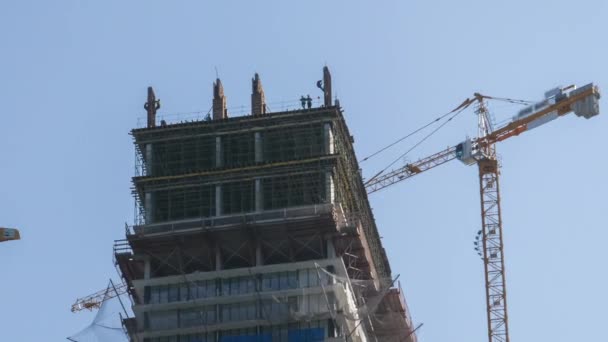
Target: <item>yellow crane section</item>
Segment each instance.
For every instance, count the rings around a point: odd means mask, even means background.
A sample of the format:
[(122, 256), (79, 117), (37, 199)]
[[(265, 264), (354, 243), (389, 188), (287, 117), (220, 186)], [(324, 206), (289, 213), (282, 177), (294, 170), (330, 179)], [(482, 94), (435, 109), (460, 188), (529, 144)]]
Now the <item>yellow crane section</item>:
[(481, 206), (482, 229), (478, 232), (476, 247), (484, 263), (488, 337), (490, 342), (509, 342), (506, 285), (505, 277), (504, 252), (499, 183), (499, 167), (496, 156), (495, 143), (518, 135), (572, 112), (581, 117), (590, 118), (599, 114), (599, 102), (600, 94), (598, 88), (591, 83), (579, 88), (573, 86), (552, 89), (545, 93), (545, 98), (541, 101), (526, 107), (518, 112), (509, 123), (497, 129), (493, 127), (484, 101), (493, 97), (477, 94), (471, 99), (467, 99), (459, 108), (465, 108), (476, 102), (478, 118), (478, 138), (472, 140), (467, 138), (464, 142), (383, 175), (378, 175), (364, 184), (370, 194), (454, 159), (458, 159), (468, 165), (477, 164), (479, 173)]

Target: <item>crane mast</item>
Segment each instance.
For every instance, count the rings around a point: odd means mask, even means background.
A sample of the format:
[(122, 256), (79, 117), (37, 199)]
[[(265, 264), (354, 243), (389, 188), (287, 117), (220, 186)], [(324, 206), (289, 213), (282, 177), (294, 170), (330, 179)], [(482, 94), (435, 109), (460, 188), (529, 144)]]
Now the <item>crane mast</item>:
[[(485, 281), (488, 336), (489, 342), (509, 342), (507, 305), (503, 239), (499, 183), (499, 166), (497, 161), (495, 144), (491, 143), (480, 148), (480, 158), (477, 162), (479, 172), (482, 226), (481, 235)], [(489, 135), (492, 130), (492, 126), (488, 111), (483, 98), (479, 97), (478, 107), (477, 108), (479, 136), (483, 137)]]
[(478, 233), (481, 237), (481, 250), (484, 267), (488, 334), (489, 342), (509, 342), (505, 269), (499, 181), (499, 165), (494, 144), (540, 126), (557, 118), (572, 112), (587, 119), (599, 114), (599, 89), (591, 83), (577, 89), (573, 86), (552, 89), (545, 93), (545, 99), (520, 110), (507, 125), (494, 129), (484, 100), (495, 98), (475, 93), (473, 100), (467, 99), (461, 106), (467, 107), (473, 103), (477, 104), (476, 113), (478, 117), (478, 137), (472, 140), (468, 138), (459, 144), (384, 174), (378, 175), (369, 180), (365, 184), (368, 194), (373, 193), (423, 172), (453, 160), (458, 159), (467, 165), (477, 164), (479, 172), (482, 228)]

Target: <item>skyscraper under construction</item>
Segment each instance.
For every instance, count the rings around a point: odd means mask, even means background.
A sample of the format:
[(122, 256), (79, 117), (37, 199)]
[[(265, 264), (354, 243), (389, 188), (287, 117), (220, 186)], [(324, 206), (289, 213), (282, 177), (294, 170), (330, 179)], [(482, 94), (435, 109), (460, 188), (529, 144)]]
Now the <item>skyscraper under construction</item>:
[(312, 105), (303, 98), (301, 108), (269, 113), (259, 75), (252, 79), (251, 115), (229, 117), (222, 83), (218, 78), (213, 85), (213, 112), (207, 119), (181, 122), (157, 121), (156, 112), (160, 105), (152, 89), (148, 88), (147, 126), (132, 130), (136, 153), (137, 174), (133, 179), (133, 193), (136, 200), (136, 222), (115, 245), (115, 260), (129, 289), (135, 317), (125, 319), (123, 323), (132, 341), (149, 342), (166, 342), (391, 341), (415, 342), (416, 338), (402, 292), (394, 279), (370, 208), (353, 147), (353, 141), (338, 102), (332, 102), (331, 77), (327, 66), (318, 85), (324, 94), (319, 104)]

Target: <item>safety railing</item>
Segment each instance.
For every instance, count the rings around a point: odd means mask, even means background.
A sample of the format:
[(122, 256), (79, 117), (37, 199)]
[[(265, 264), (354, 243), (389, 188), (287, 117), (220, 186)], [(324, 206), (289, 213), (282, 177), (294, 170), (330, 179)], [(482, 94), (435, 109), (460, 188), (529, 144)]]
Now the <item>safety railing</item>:
[(166, 222), (150, 224), (138, 224), (131, 226), (126, 226), (126, 235), (143, 235), (161, 233), (167, 233), (187, 230), (189, 229), (222, 227), (243, 224), (252, 224), (283, 220), (298, 219), (325, 215), (329, 214), (337, 224), (338, 228), (347, 226), (348, 221), (344, 218), (340, 204), (325, 203), (312, 205), (287, 208), (257, 212), (245, 213), (234, 215), (219, 216)]

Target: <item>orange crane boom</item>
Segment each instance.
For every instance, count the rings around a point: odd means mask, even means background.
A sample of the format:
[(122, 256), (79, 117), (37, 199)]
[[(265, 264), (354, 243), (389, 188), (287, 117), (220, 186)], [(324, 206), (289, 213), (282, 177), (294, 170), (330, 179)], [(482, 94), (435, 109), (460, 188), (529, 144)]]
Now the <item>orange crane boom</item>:
[(507, 304), (504, 258), (504, 252), (499, 183), (499, 167), (496, 157), (495, 143), (523, 133), (571, 112), (588, 119), (599, 114), (598, 100), (600, 96), (598, 88), (592, 83), (577, 89), (573, 86), (553, 89), (546, 93), (544, 100), (523, 109), (506, 125), (495, 130), (493, 129), (485, 103), (485, 99), (493, 99), (492, 97), (475, 94), (474, 99), (465, 101), (466, 107), (476, 101), (478, 105), (476, 111), (479, 121), (478, 126), (479, 137), (474, 140), (467, 139), (459, 144), (385, 174), (373, 178), (365, 184), (368, 193), (373, 193), (454, 159), (458, 159), (468, 165), (477, 164), (479, 169), (482, 228), (478, 233), (477, 250), (482, 247), (484, 266), (488, 334), (489, 342), (509, 342)]
[[(593, 97), (596, 102), (600, 95), (597, 86), (589, 83), (588, 85), (566, 94), (575, 93), (568, 97), (536, 112), (528, 116), (514, 120), (502, 127), (490, 132), (486, 135), (470, 141), (473, 152), (478, 149), (507, 139), (518, 135), (526, 131), (537, 127), (528, 128), (529, 124), (542, 119), (550, 114), (555, 112), (558, 116), (562, 116), (576, 110), (573, 105), (588, 101)], [(438, 166), (457, 158), (459, 152), (468, 141), (462, 143), (421, 159), (413, 163), (409, 163), (400, 168), (396, 169), (367, 181), (365, 184), (368, 194), (376, 192), (410, 177)], [(469, 100), (469, 105), (476, 101), (478, 102), (484, 99), (493, 99), (493, 97), (475, 94), (475, 100)], [(581, 116), (588, 118), (594, 116), (579, 112)], [(592, 104), (597, 107), (597, 102)]]

